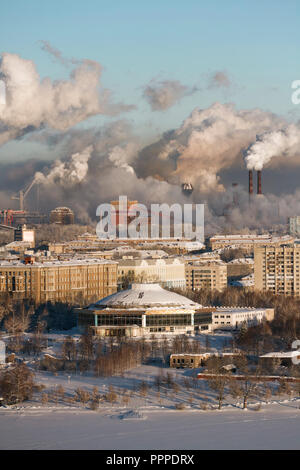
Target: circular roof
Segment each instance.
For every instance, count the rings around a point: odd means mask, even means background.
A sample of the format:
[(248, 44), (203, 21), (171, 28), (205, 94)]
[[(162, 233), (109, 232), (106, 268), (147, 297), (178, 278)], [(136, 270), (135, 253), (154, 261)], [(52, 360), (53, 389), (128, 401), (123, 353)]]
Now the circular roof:
[(130, 288), (113, 294), (100, 300), (91, 306), (90, 308), (103, 308), (108, 307), (112, 308), (121, 307), (159, 307), (163, 306), (193, 308), (201, 308), (201, 305), (196, 303), (185, 297), (176, 293), (164, 289), (158, 284), (132, 284)]

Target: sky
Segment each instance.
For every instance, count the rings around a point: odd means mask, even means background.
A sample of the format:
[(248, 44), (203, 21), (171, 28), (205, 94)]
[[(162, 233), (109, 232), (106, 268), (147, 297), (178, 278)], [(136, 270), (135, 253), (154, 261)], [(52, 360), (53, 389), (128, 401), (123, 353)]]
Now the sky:
[[(32, 173), (41, 170), (53, 160), (58, 160), (62, 174), (67, 174), (66, 160), (73, 165), (72, 154), (79, 151), (80, 165), (76, 168), (84, 174), (101, 178), (101, 186), (106, 193), (117, 176), (123, 191), (137, 187), (137, 198), (144, 192), (144, 178), (151, 177), (148, 190), (174, 200), (182, 182), (191, 181), (200, 192), (221, 190), (220, 181), (227, 189), (234, 180), (246, 186), (244, 152), (253, 143), (250, 154), (261, 163), (261, 155), (268, 158), (264, 180), (264, 189), (276, 193), (298, 188), (299, 145), (300, 106), (292, 103), (292, 82), (300, 79), (300, 35), (299, 30), (300, 0), (185, 0), (108, 0), (44, 0), (17, 0), (1, 4), (0, 53), (0, 71), (8, 73), (13, 97), (0, 115), (0, 191), (6, 205), (7, 189), (14, 191), (32, 178)], [(26, 91), (36, 90), (29, 100), (18, 80), (27, 66), (34, 81), (36, 67), (39, 82), (36, 88), (29, 86)], [(106, 110), (112, 111), (111, 101), (117, 104), (119, 113), (103, 112), (97, 96), (104, 96), (104, 88), (113, 94)], [(61, 140), (62, 144), (49, 144), (49, 135), (54, 127), (58, 143), (60, 132), (69, 132), (70, 139)], [(92, 158), (87, 146), (91, 144), (88, 132), (93, 134)], [(263, 132), (265, 136), (263, 143), (254, 144)], [(273, 159), (279, 146), (281, 160)], [(111, 172), (104, 177), (107, 162)], [(125, 120), (121, 126), (114, 126), (118, 120)], [(289, 126), (287, 133), (277, 130)], [(99, 92), (94, 80), (100, 80)], [(131, 126), (127, 135), (127, 121)], [(156, 181), (167, 181), (165, 186)], [(29, 164), (30, 158), (38, 164)], [(93, 199), (103, 197), (97, 193)], [(18, 170), (20, 181), (15, 177)], [(268, 137), (269, 130), (275, 133)]]
[[(104, 68), (102, 79), (104, 85), (113, 91), (115, 99), (136, 105), (137, 109), (126, 116), (138, 127), (145, 138), (180, 125), (195, 106), (206, 107), (216, 101), (226, 102), (233, 101), (240, 109), (257, 107), (281, 114), (290, 119), (299, 118), (299, 110), (291, 102), (291, 82), (300, 78), (299, 52), (300, 48), (299, 22), (300, 16), (300, 2), (296, 0), (248, 1), (221, 0), (203, 1), (153, 0), (149, 2), (130, 0), (87, 0), (83, 2), (67, 0), (41, 2), (36, 0), (16, 0), (2, 4), (1, 9), (0, 52), (9, 52), (34, 61), (41, 77), (49, 76), (53, 79), (65, 78), (69, 71), (42, 50), (39, 41), (46, 40), (68, 58), (88, 58), (100, 62)], [(186, 97), (173, 107), (163, 112), (153, 112), (142, 96), (143, 87), (153, 79), (162, 80), (178, 80), (186, 86), (197, 87), (198, 91)], [(216, 71), (224, 71), (230, 78), (232, 85), (229, 89), (207, 89), (208, 77)], [(91, 123), (103, 122), (103, 118), (90, 118)]]

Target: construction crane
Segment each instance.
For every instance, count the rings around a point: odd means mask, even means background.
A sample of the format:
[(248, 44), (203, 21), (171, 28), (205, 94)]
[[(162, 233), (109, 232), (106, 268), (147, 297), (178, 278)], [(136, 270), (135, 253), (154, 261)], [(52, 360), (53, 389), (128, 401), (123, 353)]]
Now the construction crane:
[(20, 211), (24, 211), (25, 210), (24, 205), (25, 199), (28, 194), (32, 188), (37, 182), (37, 180), (35, 177), (29, 185), (24, 189), (26, 190), (20, 190), (18, 196), (12, 196), (11, 200), (12, 199), (15, 200), (19, 200), (19, 209)]

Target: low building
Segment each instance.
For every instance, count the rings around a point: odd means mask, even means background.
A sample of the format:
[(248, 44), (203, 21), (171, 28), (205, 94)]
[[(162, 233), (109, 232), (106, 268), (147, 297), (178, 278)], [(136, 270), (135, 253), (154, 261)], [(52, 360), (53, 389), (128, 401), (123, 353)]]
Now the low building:
[(272, 321), (274, 318), (274, 309), (270, 308), (250, 308), (228, 307), (217, 307), (216, 311), (212, 312), (212, 330), (219, 329), (239, 329), (242, 327), (247, 327), (254, 326), (265, 321)]
[(235, 287), (243, 288), (244, 290), (253, 291), (254, 289), (254, 275), (253, 273), (249, 275), (241, 278), (240, 279), (232, 280), (229, 281), (229, 285)]
[(284, 366), (289, 367), (293, 365), (297, 365), (300, 364), (300, 351), (298, 350), (292, 350), (294, 351), (280, 352), (272, 352), (259, 356), (259, 362), (263, 365), (268, 367)]
[(185, 288), (186, 284), (185, 275), (185, 264), (177, 259), (151, 259), (124, 259), (118, 261), (118, 279), (120, 283), (130, 274), (136, 282), (146, 283), (153, 282), (160, 283), (163, 287), (176, 288)]
[(116, 292), (117, 288), (117, 263), (110, 261), (95, 259), (71, 259), (63, 261), (56, 260), (41, 262), (36, 262), (33, 257), (27, 256), (24, 260), (0, 261), (0, 294), (8, 295), (16, 299), (25, 299), (32, 300), (37, 304), (49, 301), (57, 302), (92, 301), (100, 297), (101, 298)]
[[(170, 368), (196, 368), (205, 366), (208, 360), (213, 357), (219, 357), (230, 360), (237, 356), (239, 354), (234, 352), (226, 353), (215, 353), (208, 352), (204, 353), (193, 353), (187, 354), (189, 353), (170, 354)], [(227, 364), (231, 366), (233, 364)], [(223, 366), (226, 367), (228, 366)]]
[(194, 291), (206, 288), (204, 289), (223, 291), (227, 286), (227, 264), (220, 260), (209, 261), (201, 261), (187, 262), (185, 267), (186, 283), (186, 288)]
[(253, 252), (255, 246), (262, 245), (269, 245), (280, 246), (286, 244), (293, 243), (295, 239), (291, 236), (273, 236), (270, 234), (257, 235), (255, 234), (238, 234), (236, 235), (218, 235), (210, 238), (209, 244), (212, 250), (221, 250), (230, 248), (232, 249), (236, 249), (240, 248), (246, 252), (251, 253)]
[(146, 335), (190, 334), (200, 331), (210, 331), (211, 319), (213, 308), (206, 308), (179, 294), (165, 290), (158, 284), (132, 284), (130, 288), (116, 293), (99, 301), (85, 308), (77, 309), (78, 319), (78, 326), (82, 331), (89, 326), (95, 335), (104, 336), (119, 336), (140, 337)]
[(194, 368), (203, 367), (206, 363), (206, 362), (210, 355), (209, 353), (203, 353), (193, 354), (181, 353), (179, 354), (171, 354), (170, 357), (170, 367), (173, 368)]

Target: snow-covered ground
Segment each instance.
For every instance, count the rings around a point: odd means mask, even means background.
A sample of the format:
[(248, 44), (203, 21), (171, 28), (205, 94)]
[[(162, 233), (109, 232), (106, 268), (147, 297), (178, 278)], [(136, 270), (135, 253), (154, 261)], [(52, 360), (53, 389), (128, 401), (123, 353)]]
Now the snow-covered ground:
[[(293, 397), (273, 395), (266, 404), (264, 395), (249, 400), (249, 410), (243, 411), (240, 403), (227, 394), (224, 401), (223, 409), (218, 412), (215, 393), (208, 387), (206, 382), (195, 379), (196, 369), (172, 369), (158, 365), (145, 365), (131, 369), (120, 376), (106, 377), (95, 377), (92, 371), (81, 373), (60, 372), (56, 373), (35, 370), (35, 381), (45, 387), (43, 391), (36, 393), (31, 401), (18, 406), (0, 408), (0, 449), (144, 449), (300, 449), (299, 433), (300, 425), (300, 399), (298, 394)], [(102, 399), (96, 412), (90, 409), (90, 403), (82, 404), (72, 400), (76, 389), (80, 388), (92, 394), (95, 386), (102, 397), (112, 385), (118, 399), (114, 404)], [(231, 333), (218, 333), (208, 336), (211, 350), (220, 351), (231, 338)], [(61, 346), (61, 335), (52, 334), (49, 338), (48, 353), (59, 353)], [(165, 378), (168, 372), (178, 387), (168, 387), (165, 381), (158, 390), (156, 383), (157, 376), (163, 374)], [(64, 397), (56, 400), (53, 394), (58, 387), (64, 391)], [(41, 405), (41, 393), (49, 395), (49, 401)], [(140, 387), (142, 382), (147, 383), (148, 387), (145, 394), (141, 393)], [(196, 338), (205, 346), (206, 334)], [(29, 366), (35, 369), (32, 357), (28, 361)], [(258, 402), (262, 403), (261, 410), (255, 411)], [(184, 410), (175, 409), (178, 404), (183, 404)]]
[(37, 408), (14, 410), (1, 410), (0, 415), (0, 449), (114, 449), (118, 450), (131, 449), (284, 449), (300, 449), (299, 433), (300, 419), (299, 401), (292, 401), (287, 403), (267, 405), (260, 411), (234, 409), (228, 406), (221, 411), (183, 411), (156, 409), (140, 411), (140, 420), (138, 413), (133, 413), (133, 418), (137, 415), (137, 419), (122, 419), (125, 413), (117, 409), (111, 413), (104, 411), (97, 412), (68, 408)]

